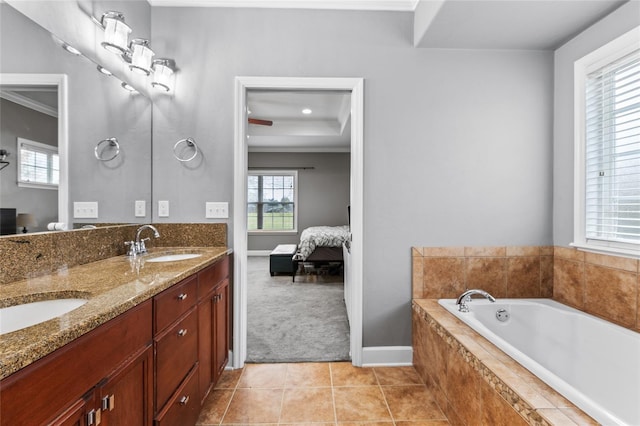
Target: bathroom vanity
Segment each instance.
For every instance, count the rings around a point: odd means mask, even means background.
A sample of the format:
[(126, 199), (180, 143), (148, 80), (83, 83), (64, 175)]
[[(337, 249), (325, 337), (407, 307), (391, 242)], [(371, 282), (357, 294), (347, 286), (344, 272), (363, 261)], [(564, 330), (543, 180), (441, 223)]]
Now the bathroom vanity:
[[(63, 274), (41, 277), (21, 283), (34, 295), (60, 295), (59, 289), (64, 283), (65, 291), (90, 299), (85, 305), (58, 318), (4, 335), (0, 348), (0, 364), (2, 375), (0, 383), (1, 425), (32, 424), (76, 425), (194, 425), (202, 403), (228, 362), (230, 327), (230, 252), (222, 248), (190, 249), (200, 254), (197, 258), (178, 261), (152, 263), (153, 253), (133, 261), (121, 256), (71, 268)], [(4, 287), (10, 292), (18, 290), (10, 284)]]

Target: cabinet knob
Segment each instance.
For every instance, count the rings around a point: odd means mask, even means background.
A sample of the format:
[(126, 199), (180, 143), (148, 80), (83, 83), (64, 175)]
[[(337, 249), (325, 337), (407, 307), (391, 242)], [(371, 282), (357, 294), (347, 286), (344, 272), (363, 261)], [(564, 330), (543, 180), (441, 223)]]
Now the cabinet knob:
[(179, 401), (180, 405), (184, 405), (183, 406), (187, 404), (189, 400), (189, 396), (183, 396)]
[(87, 420), (87, 425), (90, 426), (96, 426), (100, 425), (101, 421), (101, 410), (99, 409), (97, 410), (93, 409), (86, 414)]
[(187, 294), (185, 293), (181, 293), (181, 294), (177, 296), (178, 300), (182, 300), (181, 301), (186, 299), (187, 298)]
[(105, 411), (112, 411), (115, 407), (115, 395), (111, 395), (103, 397), (102, 402), (102, 410)]
[(179, 337), (182, 337), (186, 335), (187, 333), (187, 329), (180, 329), (177, 333)]

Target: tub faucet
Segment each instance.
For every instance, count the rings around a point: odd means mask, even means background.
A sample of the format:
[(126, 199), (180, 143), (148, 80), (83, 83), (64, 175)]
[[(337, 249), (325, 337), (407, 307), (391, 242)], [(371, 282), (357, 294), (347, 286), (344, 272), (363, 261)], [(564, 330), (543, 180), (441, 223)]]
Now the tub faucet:
[(149, 238), (140, 239), (140, 234), (146, 229), (151, 229), (154, 233), (154, 238), (159, 238), (160, 236), (159, 232), (154, 226), (149, 224), (145, 224), (138, 228), (136, 234), (135, 241), (128, 241), (124, 244), (130, 247), (127, 253), (128, 256), (135, 256), (139, 254), (143, 254), (147, 252), (145, 242), (149, 240)]
[(469, 308), (467, 303), (471, 302), (471, 296), (477, 294), (484, 296), (487, 299), (492, 302), (496, 302), (496, 299), (486, 291), (479, 289), (471, 289), (464, 292), (457, 298), (456, 303), (459, 307), (458, 310), (461, 312), (469, 312)]

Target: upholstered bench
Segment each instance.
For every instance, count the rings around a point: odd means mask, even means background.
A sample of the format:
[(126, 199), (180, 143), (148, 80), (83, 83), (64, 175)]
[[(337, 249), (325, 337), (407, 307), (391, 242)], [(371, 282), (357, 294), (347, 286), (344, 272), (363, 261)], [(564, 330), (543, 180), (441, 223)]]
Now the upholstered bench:
[(270, 254), (270, 275), (273, 276), (277, 273), (285, 273), (294, 276), (295, 272), (293, 258), (297, 250), (297, 244), (280, 244)]

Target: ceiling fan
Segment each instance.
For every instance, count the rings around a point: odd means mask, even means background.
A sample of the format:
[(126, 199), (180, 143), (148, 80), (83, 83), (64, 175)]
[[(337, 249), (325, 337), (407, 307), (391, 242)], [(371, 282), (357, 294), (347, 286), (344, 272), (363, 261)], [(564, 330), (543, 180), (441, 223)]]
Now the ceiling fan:
[(273, 121), (271, 120), (267, 120), (252, 118), (248, 118), (248, 123), (250, 124), (267, 126), (271, 126), (273, 125)]

